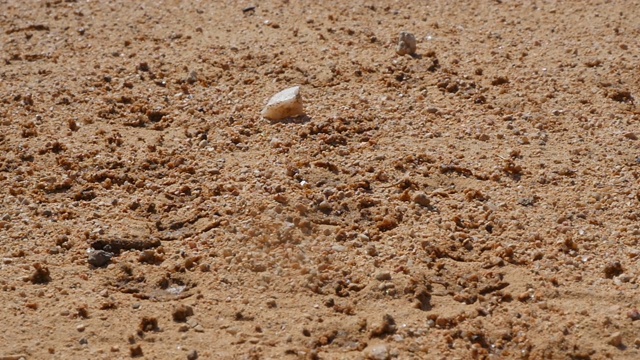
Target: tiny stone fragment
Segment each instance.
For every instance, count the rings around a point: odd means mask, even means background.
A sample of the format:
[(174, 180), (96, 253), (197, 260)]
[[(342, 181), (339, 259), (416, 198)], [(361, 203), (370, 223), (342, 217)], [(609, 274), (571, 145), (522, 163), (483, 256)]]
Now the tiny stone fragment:
[(366, 352), (367, 359), (374, 360), (388, 360), (390, 356), (389, 351), (387, 346), (383, 344), (379, 344), (372, 347)]
[(418, 193), (413, 196), (413, 201), (419, 205), (425, 207), (431, 206), (430, 205), (430, 200), (425, 193), (421, 192)]
[(130, 353), (131, 357), (141, 357), (143, 356), (143, 352), (141, 347), (138, 343), (138, 345), (132, 346), (130, 348)]
[(144, 316), (141, 320), (139, 327), (140, 332), (145, 332), (156, 331), (159, 329), (158, 326), (158, 322), (156, 318), (154, 317), (150, 317)]
[(189, 75), (185, 80), (185, 82), (191, 85), (195, 84), (198, 80), (198, 77), (196, 72), (195, 71), (191, 71)]
[(606, 278), (611, 279), (622, 274), (623, 270), (622, 265), (617, 261), (616, 261), (608, 263), (605, 267), (604, 272)]
[(160, 240), (155, 238), (137, 238), (133, 239), (113, 238), (107, 238), (94, 241), (91, 243), (91, 247), (96, 250), (103, 250), (115, 253), (118, 253), (122, 250), (142, 250), (155, 248), (161, 245)]
[(198, 359), (198, 354), (196, 350), (193, 350), (187, 354), (187, 360), (194, 360)]
[(392, 334), (396, 332), (397, 328), (395, 321), (391, 315), (385, 314), (383, 318), (381, 323), (372, 324), (369, 336), (370, 338), (379, 337), (388, 334)]
[(632, 132), (628, 132), (624, 134), (624, 137), (631, 140), (638, 140), (638, 135), (636, 133)]
[(623, 342), (622, 341), (622, 334), (619, 332), (614, 332), (609, 338), (608, 343), (613, 346), (618, 347), (622, 346)]
[(330, 203), (326, 201), (323, 201), (318, 205), (318, 209), (322, 212), (326, 214), (328, 214), (332, 212), (332, 207)]
[(111, 259), (114, 255), (113, 253), (102, 250), (94, 250), (89, 252), (88, 256), (88, 260), (87, 260), (89, 264), (95, 267), (102, 267), (107, 265), (110, 263)]
[(627, 317), (634, 321), (640, 320), (640, 312), (638, 309), (634, 308), (627, 313)]
[(173, 310), (172, 315), (173, 320), (177, 322), (186, 322), (188, 317), (193, 315), (194, 314), (192, 306), (182, 305), (183, 304), (179, 305)]
[(150, 68), (147, 62), (141, 62), (138, 66), (138, 70), (140, 71), (147, 72), (151, 69)]
[(295, 86), (282, 91), (273, 96), (262, 111), (262, 116), (270, 120), (281, 120), (287, 118), (300, 116), (305, 114), (304, 112), (302, 99), (299, 86)]
[(401, 56), (408, 54), (410, 55), (414, 55), (416, 51), (416, 39), (414, 35), (408, 32), (404, 31), (400, 33), (399, 38), (396, 49), (396, 53)]
[(391, 275), (389, 271), (379, 271), (375, 276), (376, 279), (380, 281), (386, 281), (391, 280)]
[(138, 261), (142, 263), (153, 264), (157, 264), (161, 263), (164, 259), (161, 255), (157, 254), (154, 250), (148, 249), (147, 250), (143, 250), (140, 254), (138, 258)]
[(42, 284), (47, 283), (51, 281), (50, 272), (48, 268), (43, 266), (39, 263), (35, 263), (33, 266), (35, 270), (31, 276), (30, 275), (29, 280), (34, 284)]

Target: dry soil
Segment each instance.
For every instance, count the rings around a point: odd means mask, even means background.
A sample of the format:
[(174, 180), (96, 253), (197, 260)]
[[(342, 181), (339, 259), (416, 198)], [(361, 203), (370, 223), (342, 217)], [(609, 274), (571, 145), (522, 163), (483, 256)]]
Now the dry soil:
[[(640, 359), (640, 274), (637, 264), (640, 254), (640, 108), (640, 3), (636, 1), (169, 1), (1, 0), (0, 5), (0, 359), (431, 359)], [(300, 84), (307, 116), (272, 122), (260, 117), (260, 111), (272, 94)], [(394, 50), (401, 30), (415, 34), (418, 53), (399, 57)]]

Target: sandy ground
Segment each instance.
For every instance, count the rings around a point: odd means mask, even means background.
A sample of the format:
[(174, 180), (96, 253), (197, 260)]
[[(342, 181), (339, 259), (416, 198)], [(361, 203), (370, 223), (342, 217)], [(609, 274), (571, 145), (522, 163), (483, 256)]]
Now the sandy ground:
[[(640, 207), (640, 81), (640, 3), (636, 1), (253, 1), (167, 1), (1, 0), (0, 5), (0, 324), (0, 359), (408, 359), (640, 359), (639, 269)], [(261, 118), (260, 112), (273, 93), (300, 84), (307, 116), (275, 122)], [(413, 32), (417, 40), (417, 54), (398, 56), (395, 51), (399, 31)]]

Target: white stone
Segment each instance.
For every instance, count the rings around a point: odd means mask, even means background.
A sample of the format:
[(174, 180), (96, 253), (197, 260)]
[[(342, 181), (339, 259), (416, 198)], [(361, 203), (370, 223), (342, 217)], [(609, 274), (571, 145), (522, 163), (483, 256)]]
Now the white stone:
[(402, 56), (407, 54), (414, 55), (416, 51), (416, 39), (414, 35), (408, 32), (404, 31), (400, 33), (399, 38), (396, 49), (397, 54)]
[(270, 120), (277, 120), (304, 115), (302, 99), (299, 86), (295, 86), (284, 90), (276, 94), (270, 99), (265, 107), (262, 111), (262, 116)]
[(374, 360), (388, 360), (389, 358), (389, 351), (386, 345), (382, 344), (378, 345), (376, 345), (370, 348), (367, 353), (367, 359)]

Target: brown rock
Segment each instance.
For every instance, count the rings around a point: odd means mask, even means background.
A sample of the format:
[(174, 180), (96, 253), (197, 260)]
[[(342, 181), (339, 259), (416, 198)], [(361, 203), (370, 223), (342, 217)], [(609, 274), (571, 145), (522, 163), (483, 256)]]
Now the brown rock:
[(194, 315), (194, 313), (192, 307), (187, 305), (180, 304), (173, 309), (172, 313), (172, 317), (175, 322), (186, 322), (188, 318), (189, 317)]

